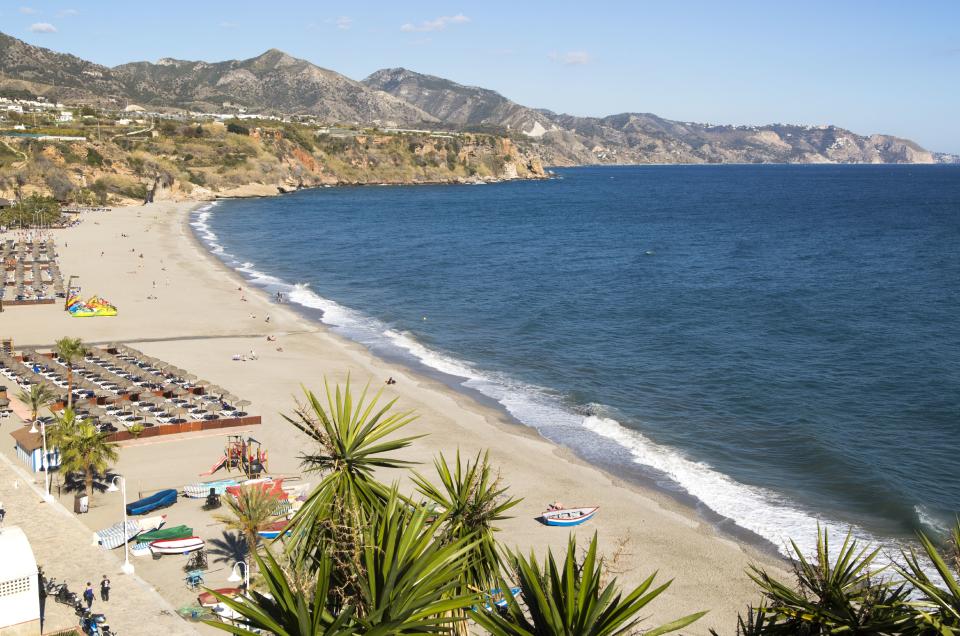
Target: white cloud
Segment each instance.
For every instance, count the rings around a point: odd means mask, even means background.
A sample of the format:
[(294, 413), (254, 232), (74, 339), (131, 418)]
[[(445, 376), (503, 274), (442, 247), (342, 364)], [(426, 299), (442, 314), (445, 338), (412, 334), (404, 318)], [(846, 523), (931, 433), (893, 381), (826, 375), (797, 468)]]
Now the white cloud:
[(424, 32), (444, 30), (448, 25), (461, 24), (470, 22), (470, 18), (461, 13), (454, 16), (441, 16), (433, 20), (423, 22), (418, 25), (411, 23), (406, 23), (401, 26), (401, 31), (408, 32)]
[(30, 31), (36, 33), (56, 33), (57, 31), (56, 27), (50, 23), (42, 22), (32, 24), (29, 28)]
[(22, 14), (29, 15), (36, 14), (37, 10), (31, 7), (23, 6), (19, 8), (19, 12)]
[(590, 63), (592, 60), (592, 56), (588, 53), (584, 51), (570, 51), (563, 53), (551, 52), (548, 57), (552, 60), (568, 66), (583, 65)]
[(339, 16), (335, 21), (337, 28), (341, 30), (348, 30), (351, 28), (353, 20), (347, 16)]
[(75, 9), (63, 9), (56, 14), (56, 17), (61, 18), (71, 17), (79, 14), (79, 11)]

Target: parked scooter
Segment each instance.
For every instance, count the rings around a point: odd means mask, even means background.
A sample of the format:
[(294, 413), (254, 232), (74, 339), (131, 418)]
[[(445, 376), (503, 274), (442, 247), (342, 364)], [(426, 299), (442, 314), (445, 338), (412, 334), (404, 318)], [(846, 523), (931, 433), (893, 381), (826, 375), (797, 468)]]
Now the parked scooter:
[(104, 636), (109, 633), (109, 627), (105, 624), (106, 620), (105, 615), (98, 613), (91, 613), (84, 607), (84, 612), (81, 614), (80, 623), (81, 628), (84, 633), (90, 636)]
[(70, 591), (66, 582), (64, 582), (56, 587), (55, 596), (55, 600), (59, 603), (74, 606), (76, 606), (80, 599), (76, 593)]

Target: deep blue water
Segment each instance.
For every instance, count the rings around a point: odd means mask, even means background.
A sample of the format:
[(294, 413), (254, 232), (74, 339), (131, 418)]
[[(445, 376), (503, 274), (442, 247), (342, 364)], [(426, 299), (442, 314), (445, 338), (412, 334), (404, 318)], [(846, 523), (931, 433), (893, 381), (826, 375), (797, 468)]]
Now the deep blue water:
[(286, 290), (294, 302), (325, 311), (325, 321), (384, 355), (400, 355), (465, 379), (465, 385), (502, 403), (518, 419), (593, 461), (694, 497), (704, 506), (781, 546), (787, 534), (809, 544), (816, 517), (836, 526), (853, 525), (861, 536), (904, 538), (918, 528), (943, 526), (960, 508), (960, 166), (653, 166), (557, 170), (561, 179), (482, 186), (363, 187), (319, 189), (276, 198), (224, 202), (202, 213), (194, 225), (220, 256), (272, 291)]

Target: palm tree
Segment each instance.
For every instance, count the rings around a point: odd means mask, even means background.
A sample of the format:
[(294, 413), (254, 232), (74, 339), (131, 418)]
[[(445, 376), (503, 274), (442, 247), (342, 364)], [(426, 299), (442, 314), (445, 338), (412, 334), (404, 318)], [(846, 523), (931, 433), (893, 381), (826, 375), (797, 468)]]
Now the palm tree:
[[(497, 529), (493, 523), (509, 518), (505, 513), (522, 500), (506, 497), (507, 488), (502, 486), (499, 475), (494, 473), (489, 463), (488, 452), (481, 457), (478, 452), (475, 460), (463, 463), (458, 449), (455, 464), (451, 469), (442, 453), (434, 463), (441, 483), (439, 487), (432, 484), (419, 473), (414, 473), (413, 480), (422, 494), (434, 505), (446, 514), (441, 535), (445, 541), (451, 542), (476, 537), (475, 547), (467, 557), (466, 567), (460, 576), (461, 584), (460, 592), (486, 590), (495, 586), (501, 567), (495, 536)], [(465, 635), (467, 623), (461, 622), (456, 625)]]
[(818, 526), (816, 561), (809, 562), (795, 543), (791, 542), (795, 556), (793, 563), (797, 584), (780, 582), (755, 566), (751, 566), (747, 575), (760, 586), (767, 603), (765, 617), (767, 633), (832, 634), (843, 632), (858, 634), (899, 633), (909, 619), (902, 605), (910, 595), (905, 584), (896, 586), (879, 576), (885, 568), (873, 568), (880, 549), (859, 548), (849, 531), (836, 557), (831, 563), (828, 532)]
[(217, 520), (224, 523), (227, 528), (238, 531), (243, 537), (249, 554), (256, 553), (259, 542), (258, 531), (262, 530), (275, 516), (278, 503), (278, 498), (277, 494), (259, 485), (254, 485), (239, 489), (236, 497), (226, 497), (227, 513), (214, 515)]
[(50, 405), (56, 398), (55, 394), (44, 384), (32, 384), (28, 390), (20, 390), (16, 396), (19, 401), (25, 404), (29, 405), (31, 413), (31, 421), (36, 422), (40, 411), (45, 407)]
[[(474, 609), (471, 614), (477, 623), (495, 636), (614, 636), (634, 633), (640, 623), (639, 612), (670, 586), (670, 581), (651, 590), (656, 574), (649, 577), (635, 589), (625, 596), (617, 589), (615, 579), (603, 588), (603, 562), (597, 555), (597, 537), (595, 533), (582, 562), (577, 562), (577, 543), (571, 534), (565, 559), (559, 568), (550, 550), (542, 567), (533, 553), (528, 559), (518, 554), (508, 554), (508, 559), (515, 571), (527, 611), (523, 610), (515, 597), (509, 593), (503, 595), (508, 605), (504, 615), (490, 609)], [(681, 629), (702, 617), (706, 612), (698, 612), (641, 633), (647, 636), (656, 636)], [(500, 589), (508, 589), (505, 582), (501, 580)]]
[(57, 354), (64, 362), (67, 367), (68, 377), (68, 391), (67, 406), (72, 408), (73, 400), (72, 388), (73, 386), (73, 364), (76, 360), (81, 359), (86, 355), (87, 351), (81, 339), (65, 337), (55, 341), (55, 350)]
[(210, 624), (230, 633), (247, 636), (259, 629), (282, 636), (345, 635), (441, 634), (450, 632), (449, 612), (471, 606), (477, 599), (476, 595), (457, 595), (458, 574), (472, 546), (470, 541), (445, 542), (439, 538), (437, 525), (428, 523), (428, 512), (422, 509), (412, 510), (394, 489), (362, 530), (361, 568), (357, 573), (358, 596), (341, 605), (342, 596), (333, 588), (336, 584), (335, 562), (329, 553), (320, 553), (313, 588), (308, 590), (298, 589), (268, 551), (255, 555), (270, 596), (256, 592), (241, 602), (216, 594), (223, 603), (243, 616), (247, 624), (238, 626), (214, 622)]
[(72, 408), (68, 407), (59, 414), (55, 414), (56, 423), (51, 436), (55, 445), (59, 448), (61, 460), (61, 470), (67, 473), (80, 472), (84, 474), (85, 490), (88, 497), (92, 496), (94, 475), (105, 473), (111, 462), (115, 462), (118, 456), (117, 445), (107, 440), (108, 434), (99, 432), (92, 422), (77, 417)]
[(332, 586), (344, 599), (356, 597), (359, 591), (351, 582), (361, 565), (362, 531), (371, 515), (388, 497), (389, 489), (372, 477), (375, 469), (404, 467), (410, 463), (384, 455), (408, 446), (415, 436), (387, 441), (383, 439), (413, 421), (414, 417), (410, 412), (391, 413), (395, 399), (379, 407), (380, 392), (367, 400), (368, 384), (355, 402), (348, 377), (346, 387), (333, 389), (325, 379), (326, 406), (311, 391), (305, 390), (306, 404), (298, 404), (294, 417), (284, 416), (287, 421), (314, 440), (317, 449), (300, 457), (305, 471), (323, 473), (323, 478), (290, 522), (288, 548), (298, 560), (309, 564), (319, 562), (321, 552), (330, 552), (334, 560), (333, 573), (339, 581)]
[(927, 632), (944, 635), (960, 634), (960, 519), (959, 517), (951, 530), (947, 548), (949, 552), (941, 553), (930, 539), (921, 532), (918, 537), (926, 556), (936, 571), (940, 584), (934, 582), (922, 566), (916, 553), (912, 550), (902, 552), (908, 566), (897, 568), (898, 572), (913, 585), (919, 596), (909, 603), (917, 633)]

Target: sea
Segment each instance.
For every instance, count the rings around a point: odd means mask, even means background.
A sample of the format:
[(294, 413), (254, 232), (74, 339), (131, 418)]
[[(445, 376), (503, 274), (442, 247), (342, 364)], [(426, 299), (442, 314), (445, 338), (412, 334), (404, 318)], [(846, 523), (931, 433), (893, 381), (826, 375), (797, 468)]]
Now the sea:
[(386, 359), (396, 360), (502, 409), (514, 420), (618, 476), (662, 491), (691, 506), (721, 529), (786, 554), (790, 538), (808, 553), (815, 546), (817, 525), (891, 548), (908, 543), (918, 530), (941, 535), (960, 512), (960, 166), (828, 166), (739, 165), (557, 168), (550, 180), (464, 185), (334, 187), (305, 190), (279, 197), (223, 201), (202, 207), (191, 221), (197, 235), (222, 261), (271, 294), (282, 291), (290, 304)]

